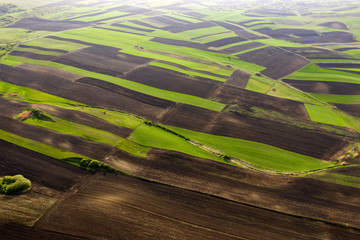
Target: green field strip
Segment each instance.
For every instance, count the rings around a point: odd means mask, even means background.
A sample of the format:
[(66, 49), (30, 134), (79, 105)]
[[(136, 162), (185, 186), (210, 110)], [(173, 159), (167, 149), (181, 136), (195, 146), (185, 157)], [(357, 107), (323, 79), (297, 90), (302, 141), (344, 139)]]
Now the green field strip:
[(240, 46), (248, 43), (253, 42), (253, 40), (246, 40), (248, 41), (237, 42), (230, 44), (219, 47), (216, 49), (221, 49), (221, 50), (236, 46)]
[(149, 33), (146, 34), (149, 36), (155, 37), (159, 37), (171, 39), (181, 40), (188, 41), (189, 39), (186, 35), (182, 35), (159, 29), (157, 29), (153, 32)]
[(20, 62), (18, 63), (25, 62), (39, 65), (48, 66), (60, 69), (86, 77), (90, 77), (94, 78), (108, 82), (133, 90), (137, 92), (144, 93), (148, 95), (176, 102), (183, 103), (204, 108), (215, 111), (221, 111), (225, 106), (225, 104), (194, 96), (190, 95), (163, 90), (145, 85), (141, 84), (131, 81), (103, 74), (92, 72), (78, 68), (73, 67), (57, 63), (39, 60), (34, 60), (21, 57), (17, 57), (9, 56), (14, 60), (16, 59)]
[[(211, 34), (222, 33), (228, 30), (224, 28), (219, 26), (214, 26), (212, 27), (206, 28), (202, 28), (190, 30), (178, 33), (177, 34), (177, 35), (185, 37), (189, 39), (194, 38), (199, 38), (195, 40), (197, 41), (201, 41), (201, 37), (200, 39), (199, 37)], [(216, 36), (215, 34), (214, 36)]]
[(66, 151), (66, 150), (53, 147), (53, 146), (29, 139), (4, 131), (0, 129), (0, 139), (2, 139), (9, 142), (28, 149), (53, 158), (61, 160), (61, 159), (72, 158), (88, 158), (88, 157), (75, 153)]
[(358, 63), (360, 62), (360, 58), (359, 60), (347, 59), (309, 59), (314, 63), (323, 63), (321, 62), (330, 63), (328, 62), (333, 63), (340, 63), (344, 62), (349, 63)]
[(359, 58), (360, 58), (360, 49), (352, 49), (354, 50), (349, 50), (342, 52), (352, 56)]
[(286, 77), (287, 79), (300, 80), (321, 81), (338, 82), (351, 83), (360, 84), (360, 76), (355, 74), (326, 69), (323, 69), (319, 67), (314, 64), (309, 64), (309, 65), (302, 69), (298, 71), (287, 76)]
[(128, 14), (129, 13), (115, 11), (111, 11), (106, 13), (94, 16), (84, 17), (80, 17), (72, 20), (76, 21), (87, 22), (100, 21), (104, 19), (116, 17), (120, 17)]
[(304, 45), (288, 41), (277, 39), (270, 38), (268, 39), (261, 39), (255, 40), (255, 41), (268, 45), (283, 47), (304, 47)]
[(327, 182), (338, 184), (351, 187), (358, 188), (360, 189), (360, 177), (351, 176), (340, 174), (333, 173), (327, 172), (321, 172), (323, 173), (318, 173), (310, 175), (309, 178), (315, 179)]
[(32, 40), (22, 44), (30, 47), (31, 46), (53, 49), (58, 49), (68, 51), (72, 51), (84, 48), (89, 46), (76, 43), (65, 41), (58, 40), (47, 38), (37, 38), (39, 39)]
[(141, 51), (139, 49), (129, 48), (125, 48), (127, 49), (122, 49), (121, 52), (122, 52), (133, 55), (145, 57), (174, 63), (190, 68), (197, 70), (207, 71), (213, 73), (222, 75), (226, 76), (230, 76), (233, 72), (233, 70), (224, 68), (225, 67), (220, 67), (219, 65), (198, 63), (200, 62), (196, 61), (189, 61), (182, 59), (180, 58), (182, 57), (177, 58), (173, 56), (170, 56), (153, 52)]
[(112, 47), (121, 48), (132, 46), (141, 42), (150, 40), (152, 37), (143, 36), (127, 33), (119, 32), (108, 30), (96, 28), (85, 28), (83, 29), (78, 29), (65, 32), (57, 34), (54, 36), (73, 39), (91, 43), (103, 45)]
[(351, 71), (360, 72), (360, 69), (358, 68), (329, 68), (332, 70), (338, 70)]
[(184, 70), (180, 68), (170, 65), (158, 62), (151, 62), (149, 65), (163, 68), (175, 71), (186, 74), (192, 76), (197, 76), (211, 79), (222, 82), (225, 82), (227, 79), (217, 77), (201, 73), (195, 72), (194, 71)]
[(30, 39), (47, 35), (53, 32), (45, 31), (30, 31), (26, 29), (18, 28), (0, 28), (0, 43), (14, 42), (24, 41), (22, 40)]
[(142, 31), (132, 29), (128, 28), (115, 26), (109, 25), (100, 25), (98, 29), (110, 30), (117, 31), (121, 31), (131, 34), (135, 34), (148, 35), (149, 33)]
[(142, 145), (157, 148), (176, 151), (188, 154), (194, 156), (202, 158), (214, 160), (224, 162), (221, 158), (200, 148), (193, 145), (184, 139), (169, 132), (155, 126), (151, 126), (144, 124), (135, 130), (131, 136), (128, 139)]
[(360, 95), (344, 95), (326, 94), (321, 94), (311, 93), (311, 95), (325, 102), (331, 103), (342, 104), (360, 104)]
[(274, 83), (274, 81), (270, 79), (264, 77), (260, 77), (255, 75), (252, 75), (249, 80), (246, 86), (246, 89), (251, 91), (263, 93), (267, 93), (270, 90)]
[(177, 19), (187, 21), (193, 23), (198, 23), (203, 21), (196, 19), (192, 18), (189, 16), (182, 15), (176, 14), (168, 14), (165, 16), (167, 16)]
[(345, 119), (344, 118), (340, 112), (333, 109), (329, 106), (322, 106), (309, 104), (305, 104), (306, 110), (307, 110), (311, 120), (315, 122), (323, 123), (338, 126), (351, 128), (352, 124), (350, 123)]
[(201, 143), (219, 150), (227, 154), (248, 162), (260, 168), (283, 172), (299, 172), (329, 167), (333, 165), (334, 163), (317, 159), (311, 157), (288, 151), (268, 145), (256, 142), (245, 140), (208, 134), (193, 131), (176, 127), (168, 126), (166, 127), (186, 137)]
[(29, 52), (41, 55), (58, 56), (59, 56), (65, 53), (63, 53), (52, 51), (47, 51), (31, 48), (26, 48), (18, 47), (14, 50), (18, 51)]
[(222, 39), (232, 37), (237, 37), (238, 35), (231, 31), (227, 31), (225, 28), (224, 30), (221, 34), (221, 31), (219, 34), (207, 36), (208, 35), (203, 35), (203, 37), (200, 37), (193, 41), (195, 41), (201, 43), (207, 43)]
[(149, 150), (150, 149), (145, 147), (129, 141), (121, 137), (111, 133), (93, 128), (57, 117), (49, 114), (43, 113), (46, 116), (53, 120), (51, 121), (44, 121), (36, 119), (27, 118), (24, 123), (33, 125), (49, 129), (58, 132), (66, 134), (80, 137), (84, 139), (96, 142), (102, 143), (116, 147), (131, 154), (135, 156), (142, 157), (146, 157)]

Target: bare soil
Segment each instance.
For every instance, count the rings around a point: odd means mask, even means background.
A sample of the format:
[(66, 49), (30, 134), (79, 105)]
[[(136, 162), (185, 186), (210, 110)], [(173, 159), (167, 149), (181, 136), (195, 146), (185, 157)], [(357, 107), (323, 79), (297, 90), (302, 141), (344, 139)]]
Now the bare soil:
[(131, 20), (130, 22), (134, 23), (138, 25), (151, 28), (157, 29), (159, 28), (155, 26), (145, 22), (143, 22), (139, 20)]
[(247, 40), (241, 37), (228, 37), (230, 38), (226, 38), (214, 41), (213, 42), (209, 42), (205, 44), (206, 46), (215, 47), (219, 47), (235, 43), (245, 41)]
[(339, 22), (326, 22), (318, 25), (323, 26), (325, 26), (326, 27), (338, 29), (345, 30), (349, 30), (347, 25), (343, 23)]
[(287, 125), (269, 120), (265, 119), (255, 118), (235, 113), (219, 113), (208, 110), (186, 105), (177, 105), (179, 106), (170, 112), (163, 118), (162, 123), (170, 125), (211, 134), (248, 140), (259, 142), (294, 152), (322, 159), (328, 160), (336, 153), (344, 148), (349, 143), (340, 137), (329, 134), (319, 129), (313, 130), (305, 129), (292, 125)]
[(115, 23), (111, 25), (113, 26), (125, 28), (131, 29), (133, 30), (145, 32), (150, 33), (154, 31), (155, 31), (155, 30), (144, 28), (135, 27), (123, 24), (118, 23)]
[(19, 21), (12, 25), (8, 26), (8, 28), (23, 28), (35, 31), (62, 31), (77, 28), (85, 27), (89, 25), (90, 24), (76, 21), (70, 21), (66, 20), (60, 21), (52, 21), (44, 19), (36, 18), (27, 18)]
[(260, 47), (266, 45), (258, 42), (249, 42), (251, 43), (246, 43), (244, 44), (231, 47), (222, 50), (222, 51), (229, 54), (237, 53), (243, 51), (248, 50), (254, 48)]
[(216, 25), (212, 23), (207, 21), (202, 21), (204, 22), (194, 23), (190, 23), (183, 25), (174, 25), (163, 28), (163, 30), (166, 30), (175, 33), (180, 33), (180, 32), (192, 30), (196, 29), (207, 28), (215, 26)]
[(299, 48), (287, 47), (283, 47), (283, 48), (296, 54), (298, 54), (310, 59), (356, 59), (354, 57), (340, 53), (336, 51), (328, 50), (330, 49), (320, 48), (309, 47)]
[(59, 49), (45, 48), (37, 46), (29, 46), (25, 45), (21, 45), (18, 47), (24, 48), (35, 49), (45, 51), (57, 52), (62, 53), (66, 53), (69, 51)]
[(240, 88), (245, 89), (251, 75), (245, 72), (238, 69), (233, 72), (233, 73), (225, 83), (225, 84), (234, 87), (236, 87)]
[(283, 81), (289, 84), (294, 87), (306, 92), (312, 93), (327, 94), (349, 95), (360, 95), (360, 85), (358, 84), (346, 83), (335, 82), (313, 81), (307, 81), (284, 79)]
[(205, 98), (209, 97), (216, 87), (218, 83), (215, 81), (210, 79), (202, 78), (193, 79), (174, 71), (153, 66), (147, 66), (138, 69), (128, 74), (125, 78), (135, 82), (141, 83), (153, 87), (170, 91), (182, 93), (200, 97)]
[(322, 68), (360, 68), (360, 64), (358, 63), (316, 63), (316, 65)]
[(53, 61), (56, 60), (57, 57), (56, 56), (48, 55), (37, 54), (35, 53), (24, 51), (15, 51), (17, 50), (13, 51), (8, 55), (24, 57), (37, 60)]
[(284, 238), (289, 239), (319, 239), (326, 235), (333, 237), (340, 233), (348, 236), (357, 237), (358, 231), (330, 225), (266, 210), (189, 191), (124, 176), (109, 175), (105, 176), (98, 175), (82, 187), (78, 192), (59, 204), (58, 208), (39, 221), (36, 226), (45, 229), (90, 238), (102, 238), (111, 239), (115, 237), (123, 239), (137, 239), (141, 238), (160, 239), (257, 239), (261, 236), (276, 239)]
[(360, 104), (334, 104), (336, 107), (342, 111), (343, 111), (351, 115), (356, 117), (360, 117)]
[(262, 39), (266, 37), (256, 35), (247, 31), (240, 27), (229, 23), (218, 21), (214, 21), (214, 23), (229, 30), (233, 31), (240, 37), (246, 39), (254, 40), (257, 39)]
[(160, 43), (168, 45), (179, 46), (186, 47), (203, 50), (212, 51), (207, 49), (209, 48), (205, 45), (199, 43), (187, 41), (170, 39), (166, 38), (154, 37), (156, 38), (151, 39), (151, 41)]

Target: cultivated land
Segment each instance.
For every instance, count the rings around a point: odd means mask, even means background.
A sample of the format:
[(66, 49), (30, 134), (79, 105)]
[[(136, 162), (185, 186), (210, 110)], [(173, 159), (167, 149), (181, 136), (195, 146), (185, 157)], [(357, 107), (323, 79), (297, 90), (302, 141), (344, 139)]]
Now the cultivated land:
[(130, 1), (71, 0), (46, 2), (5, 0), (0, 10), (0, 178), (20, 174), (31, 181), (31, 189), (25, 193), (13, 195), (0, 194), (0, 236), (6, 239), (336, 239), (360, 239), (360, 156), (360, 5), (355, 1), (344, 2), (335, 0), (323, 5), (309, 1), (274, 2), (266, 6), (262, 1), (225, 2), (195, 0), (190, 3), (178, 0), (169, 2), (152, 0), (140, 5)]

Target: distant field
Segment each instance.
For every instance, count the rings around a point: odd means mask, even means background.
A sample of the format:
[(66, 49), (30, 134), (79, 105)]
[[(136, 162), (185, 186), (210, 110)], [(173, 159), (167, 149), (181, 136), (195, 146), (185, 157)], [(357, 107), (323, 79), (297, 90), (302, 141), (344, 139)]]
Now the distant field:
[(310, 95), (312, 95), (317, 98), (323, 101), (331, 103), (346, 104), (360, 104), (360, 95), (344, 95), (326, 94), (314, 94), (314, 93)]
[(304, 104), (309, 114), (312, 121), (329, 124), (344, 127), (351, 127), (351, 125), (338, 113), (335, 110), (331, 109), (327, 106), (320, 106), (308, 104)]
[(25, 43), (22, 45), (30, 46), (34, 46), (36, 47), (41, 46), (42, 48), (57, 49), (68, 51), (72, 51), (87, 47), (89, 46), (66, 41), (62, 41), (54, 39), (46, 38), (39, 38)]
[(52, 32), (44, 31), (31, 31), (26, 29), (16, 28), (0, 28), (0, 43), (15, 42), (22, 41), (28, 39), (44, 36), (51, 33)]
[(93, 16), (85, 17), (76, 18), (73, 20), (85, 22), (100, 21), (104, 19), (111, 18), (119, 17), (129, 14), (127, 13), (115, 11), (111, 11), (113, 12), (108, 12), (106, 13)]

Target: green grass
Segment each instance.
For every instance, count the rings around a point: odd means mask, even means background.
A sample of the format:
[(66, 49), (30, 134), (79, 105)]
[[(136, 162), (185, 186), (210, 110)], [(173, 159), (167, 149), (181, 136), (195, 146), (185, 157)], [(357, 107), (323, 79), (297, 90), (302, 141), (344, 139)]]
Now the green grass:
[(328, 106), (322, 106), (309, 104), (305, 104), (306, 110), (307, 110), (312, 121), (317, 122), (344, 127), (351, 127), (349, 123), (342, 117), (340, 113)]
[(34, 37), (44, 36), (52, 32), (44, 31), (31, 31), (26, 29), (18, 28), (0, 28), (0, 43), (15, 42), (22, 41), (27, 39), (36, 38)]
[(258, 42), (263, 43), (267, 45), (277, 46), (288, 47), (304, 47), (304, 45), (287, 41), (283, 40), (270, 38), (271, 39), (263, 39), (255, 40)]
[(31, 182), (30, 180), (25, 178), (24, 176), (19, 174), (20, 175), (10, 176), (5, 176), (0, 178), (0, 193), (7, 194), (18, 194), (26, 192), (30, 190), (31, 188)]
[(340, 61), (340, 63), (343, 62), (358, 63), (360, 62), (360, 60), (344, 59), (312, 59), (310, 60), (314, 63), (329, 62), (339, 63)]
[(255, 75), (252, 75), (249, 80), (248, 85), (247, 83), (246, 89), (252, 91), (263, 93), (265, 93), (270, 90), (271, 87), (274, 83), (274, 81), (270, 79), (264, 77), (260, 77)]
[(202, 21), (195, 19), (188, 16), (181, 15), (175, 14), (167, 14), (167, 16), (177, 19), (183, 20), (193, 23), (197, 23)]
[(72, 51), (87, 47), (89, 47), (88, 46), (71, 42), (58, 40), (47, 38), (37, 38), (39, 39), (32, 40), (25, 43), (23, 43), (23, 45), (32, 46), (39, 46), (45, 48), (54, 49), (58, 49), (68, 51)]
[(224, 161), (219, 157), (218, 157), (213, 154), (209, 153), (204, 150), (193, 145), (184, 139), (171, 133), (164, 130), (155, 126), (151, 126), (143, 124), (134, 131), (134, 132), (128, 139), (137, 143), (143, 145), (156, 148), (171, 150), (185, 153), (193, 156), (220, 161)]
[(344, 95), (326, 94), (316, 94), (312, 93), (311, 95), (323, 101), (331, 103), (344, 104), (360, 104), (360, 95)]
[(268, 145), (260, 143), (245, 140), (226, 137), (202, 133), (180, 128), (167, 126), (167, 127), (184, 136), (219, 150), (227, 154), (248, 162), (260, 168), (284, 172), (299, 172), (327, 167), (333, 165), (333, 163), (321, 160), (307, 156), (288, 151)]
[(77, 21), (88, 22), (96, 21), (100, 21), (104, 19), (115, 17), (120, 17), (128, 14), (129, 13), (115, 11), (111, 11), (106, 13), (93, 16), (85, 17), (80, 17), (73, 20)]
[(261, 46), (245, 50), (235, 53), (231, 54), (233, 55), (237, 55), (242, 54), (249, 52), (250, 52), (261, 49), (269, 46), (267, 45), (263, 45), (265, 46)]
[(24, 62), (41, 65), (53, 67), (77, 74), (82, 76), (95, 78), (101, 80), (115, 84), (138, 92), (144, 93), (148, 95), (172, 101), (177, 102), (183, 103), (200, 107), (208, 109), (215, 111), (221, 111), (225, 106), (224, 104), (206, 99), (189, 95), (159, 89), (151, 87), (124, 79), (118, 78), (111, 76), (93, 72), (73, 67), (60, 64), (53, 62), (44, 61), (40, 60), (35, 60), (19, 57), (9, 56), (10, 60), (16, 60), (20, 62)]
[(213, 76), (205, 74), (192, 71), (186, 70), (184, 70), (180, 68), (170, 65), (158, 62), (152, 62), (148, 65), (155, 66), (163, 68), (168, 69), (182, 73), (192, 76), (197, 76), (212, 79), (218, 81), (225, 82), (226, 80), (226, 79)]
[(215, 26), (213, 27), (206, 28), (202, 28), (191, 30), (186, 31), (179, 33), (177, 33), (177, 35), (184, 36), (189, 39), (194, 38), (200, 37), (206, 35), (220, 33), (222, 33), (228, 30), (224, 28), (219, 26)]
[[(234, 37), (239, 36), (234, 33), (234, 32), (224, 29), (223, 31), (215, 35), (208, 36), (204, 35), (203, 36), (203, 37), (198, 38), (193, 41), (199, 42), (204, 44), (205, 43), (211, 42), (222, 39), (232, 37)], [(211, 34), (210, 32), (209, 34)]]
[(327, 172), (321, 172), (323, 173), (318, 173), (310, 175), (309, 178), (311, 178), (327, 182), (338, 184), (351, 187), (358, 188), (360, 189), (360, 177), (351, 176), (340, 174), (333, 173)]

